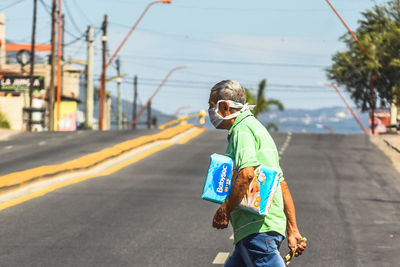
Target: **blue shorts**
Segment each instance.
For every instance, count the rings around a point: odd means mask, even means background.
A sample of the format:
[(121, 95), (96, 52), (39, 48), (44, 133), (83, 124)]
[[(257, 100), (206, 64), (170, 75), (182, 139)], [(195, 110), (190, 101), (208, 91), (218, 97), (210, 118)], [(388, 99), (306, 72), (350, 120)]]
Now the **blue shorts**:
[(237, 243), (234, 251), (230, 258), (226, 261), (225, 267), (257, 267), (261, 266), (266, 267), (284, 267), (285, 265), (283, 260), (279, 253), (279, 249), (284, 237), (278, 233), (272, 232), (263, 233), (253, 234), (248, 236)]

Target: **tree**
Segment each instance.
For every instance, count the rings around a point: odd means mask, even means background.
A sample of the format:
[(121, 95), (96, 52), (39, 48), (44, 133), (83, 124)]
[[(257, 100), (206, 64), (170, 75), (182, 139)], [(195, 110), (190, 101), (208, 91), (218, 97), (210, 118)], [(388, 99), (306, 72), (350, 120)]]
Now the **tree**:
[(400, 55), (398, 51), (400, 51), (400, 16), (400, 0), (394, 0), (382, 5), (375, 5), (373, 8), (362, 13), (363, 18), (359, 22), (359, 27), (356, 29), (355, 33), (360, 43), (365, 49), (369, 56), (366, 55), (348, 32), (340, 38), (346, 45), (346, 50), (337, 52), (332, 58), (333, 62), (332, 66), (327, 69), (327, 75), (329, 79), (335, 81), (340, 85), (344, 86), (357, 106), (363, 111), (369, 110), (372, 104), (370, 82), (370, 78), (372, 73), (374, 78), (373, 82), (376, 92), (376, 98), (381, 106), (388, 106), (396, 96), (400, 95)]
[[(257, 119), (260, 113), (268, 112), (269, 111), (271, 106), (275, 106), (280, 110), (284, 110), (284, 106), (283, 105), (279, 100), (275, 99), (266, 99), (265, 96), (266, 83), (266, 79), (263, 79), (259, 84), (257, 92), (257, 97), (256, 97), (252, 94), (250, 90), (246, 89), (246, 96), (247, 102), (251, 105), (256, 105), (252, 112)], [(269, 123), (266, 127), (268, 130), (273, 129), (276, 131), (279, 129), (277, 125), (273, 123)]]
[(6, 116), (4, 113), (0, 112), (0, 128), (6, 129), (10, 129), (11, 127), (11, 125)]

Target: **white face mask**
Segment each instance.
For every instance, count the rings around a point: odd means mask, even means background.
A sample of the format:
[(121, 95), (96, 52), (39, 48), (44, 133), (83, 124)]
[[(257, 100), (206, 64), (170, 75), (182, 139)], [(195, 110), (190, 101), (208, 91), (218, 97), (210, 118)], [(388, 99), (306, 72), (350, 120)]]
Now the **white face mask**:
[[(248, 105), (248, 103), (243, 104), (230, 100), (219, 100), (214, 108), (209, 108), (208, 113), (209, 113), (209, 117), (211, 122), (214, 126), (216, 128), (221, 124), (223, 120), (228, 120), (236, 117), (241, 113), (247, 110), (252, 110), (254, 107), (254, 105)], [(237, 109), (240, 108), (240, 111), (231, 114), (225, 117), (223, 117), (218, 113), (219, 103), (221, 102), (227, 102), (231, 105), (228, 107)]]

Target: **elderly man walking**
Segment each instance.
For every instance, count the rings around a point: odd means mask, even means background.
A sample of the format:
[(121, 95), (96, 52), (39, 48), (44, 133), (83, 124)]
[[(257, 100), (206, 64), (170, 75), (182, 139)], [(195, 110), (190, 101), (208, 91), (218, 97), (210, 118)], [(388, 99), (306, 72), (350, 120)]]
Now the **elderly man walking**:
[(225, 80), (216, 84), (211, 90), (209, 101), (209, 116), (212, 123), (216, 128), (228, 130), (228, 145), (225, 155), (231, 157), (235, 163), (236, 171), (234, 182), (229, 196), (216, 212), (213, 221), (213, 227), (220, 229), (227, 228), (230, 219), (234, 233), (235, 250), (224, 266), (230, 267), (237, 266), (285, 266), (282, 258), (278, 252), (287, 230), (288, 246), (294, 252), (297, 257), (306, 247), (306, 243), (302, 241), (302, 237), (297, 226), (295, 214), (295, 207), (287, 184), (282, 176), (273, 200), (268, 216), (262, 216), (237, 208), (249, 188), (250, 183), (254, 177), (254, 171), (257, 166), (262, 165), (280, 170), (278, 153), (275, 143), (266, 129), (252, 114), (249, 106), (246, 102), (246, 96), (244, 88), (237, 81)]

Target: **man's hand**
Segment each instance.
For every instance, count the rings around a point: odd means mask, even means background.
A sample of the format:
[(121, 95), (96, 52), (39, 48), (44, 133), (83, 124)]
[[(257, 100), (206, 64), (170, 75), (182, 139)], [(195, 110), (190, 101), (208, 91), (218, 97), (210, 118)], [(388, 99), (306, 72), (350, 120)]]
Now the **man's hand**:
[[(239, 171), (233, 185), (232, 184), (232, 189), (229, 195), (225, 201), (220, 207), (215, 214), (213, 220), (213, 227), (218, 229), (222, 229), (227, 228), (229, 222), (229, 218), (230, 214), (239, 204), (242, 200), (245, 195), (254, 176), (254, 167), (245, 167)], [(232, 175), (236, 176), (237, 172)]]
[(294, 232), (292, 233), (288, 233), (288, 246), (289, 248), (292, 252), (295, 251), (295, 255), (296, 257), (302, 254), (302, 253), (305, 249), (307, 246), (306, 242), (303, 240), (301, 239), (303, 238), (299, 232)]
[(229, 220), (229, 216), (227, 210), (222, 205), (216, 212), (213, 219), (213, 227), (219, 229), (223, 229), (228, 227)]

